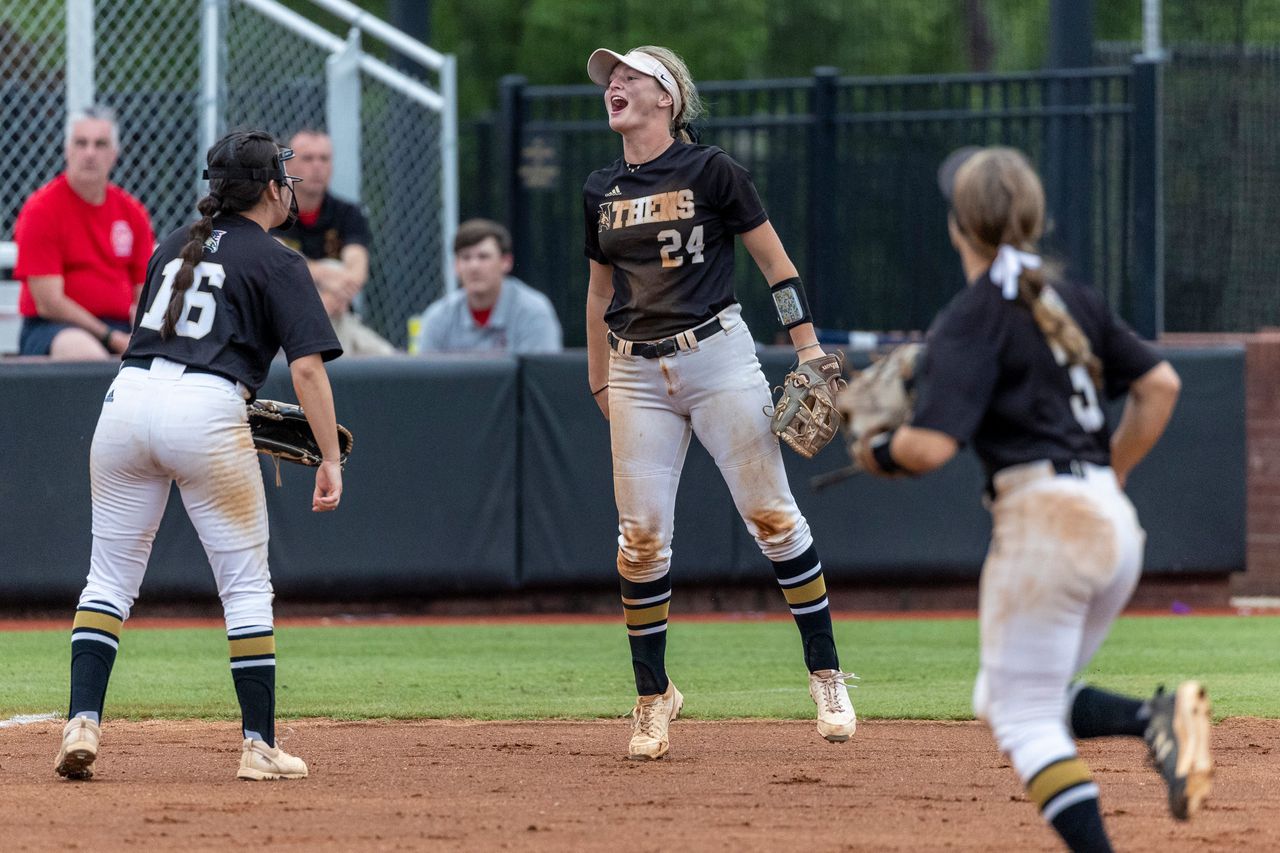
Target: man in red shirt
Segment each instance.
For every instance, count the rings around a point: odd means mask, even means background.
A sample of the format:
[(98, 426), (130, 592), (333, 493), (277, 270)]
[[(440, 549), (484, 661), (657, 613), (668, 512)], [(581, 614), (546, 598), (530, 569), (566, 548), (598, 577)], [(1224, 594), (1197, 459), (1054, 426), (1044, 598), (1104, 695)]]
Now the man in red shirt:
[(24, 319), (19, 344), (21, 355), (47, 355), (60, 360), (100, 360), (125, 350), (138, 294), (155, 241), (147, 212), (138, 200), (108, 180), (118, 155), (118, 132), (112, 111), (94, 106), (68, 118), (65, 146), (66, 170), (29, 196), (14, 225), (18, 253), (14, 276), (22, 282), (19, 307)]

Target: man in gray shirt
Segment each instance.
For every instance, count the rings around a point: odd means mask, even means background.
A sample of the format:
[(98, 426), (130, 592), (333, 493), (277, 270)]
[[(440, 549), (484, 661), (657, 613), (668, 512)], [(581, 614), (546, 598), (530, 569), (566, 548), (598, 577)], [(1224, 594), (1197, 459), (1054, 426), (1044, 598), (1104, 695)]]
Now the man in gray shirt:
[(471, 219), (459, 225), (454, 242), (455, 269), (460, 288), (432, 303), (423, 315), (417, 345), (419, 353), (481, 351), (520, 354), (560, 351), (563, 347), (561, 328), (550, 300), (545, 295), (509, 274), (513, 263), (511, 236), (507, 229), (499, 223), (483, 219)]

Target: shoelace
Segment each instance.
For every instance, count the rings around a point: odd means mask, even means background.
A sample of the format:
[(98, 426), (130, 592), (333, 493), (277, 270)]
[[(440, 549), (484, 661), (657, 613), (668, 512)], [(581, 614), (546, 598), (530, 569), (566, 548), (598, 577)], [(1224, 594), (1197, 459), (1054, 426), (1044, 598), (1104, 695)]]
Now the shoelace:
[(855, 674), (837, 671), (831, 675), (818, 678), (822, 688), (822, 697), (829, 710), (836, 713), (841, 713), (845, 711), (843, 707), (838, 686), (851, 687), (857, 687), (847, 682), (851, 679), (860, 680)]
[(639, 732), (649, 737), (657, 737), (656, 727), (658, 710), (663, 701), (661, 698), (656, 701), (649, 703), (637, 703), (637, 728)]

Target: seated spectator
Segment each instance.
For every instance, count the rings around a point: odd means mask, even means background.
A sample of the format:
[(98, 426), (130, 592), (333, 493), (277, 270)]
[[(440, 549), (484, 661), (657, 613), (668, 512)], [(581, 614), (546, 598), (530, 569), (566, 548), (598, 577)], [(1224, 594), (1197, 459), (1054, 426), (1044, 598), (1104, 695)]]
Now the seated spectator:
[(431, 304), (423, 315), (418, 345), (421, 354), (457, 351), (502, 351), (518, 354), (561, 351), (562, 332), (552, 304), (544, 294), (509, 274), (513, 266), (512, 243), (508, 230), (499, 223), (483, 219), (473, 219), (459, 225), (454, 241), (455, 271), (460, 287)]
[(368, 280), (370, 232), (368, 221), (359, 206), (334, 196), (328, 189), (332, 176), (333, 147), (329, 135), (317, 130), (305, 129), (295, 134), (288, 145), (295, 151), (289, 167), (302, 180), (294, 185), (298, 206), (298, 220), (288, 229), (273, 229), (272, 234), (304, 256), (344, 352), (349, 355), (392, 355), (397, 352), (394, 346), (361, 322), (351, 305)]
[(129, 342), (131, 322), (155, 241), (148, 214), (140, 202), (108, 179), (118, 157), (119, 135), (113, 112), (105, 107), (92, 107), (68, 116), (65, 138), (66, 171), (30, 195), (14, 223), (18, 255), (13, 275), (22, 283), (19, 306), (23, 319), (19, 342), (20, 355), (47, 355), (59, 360), (102, 360), (124, 351)]

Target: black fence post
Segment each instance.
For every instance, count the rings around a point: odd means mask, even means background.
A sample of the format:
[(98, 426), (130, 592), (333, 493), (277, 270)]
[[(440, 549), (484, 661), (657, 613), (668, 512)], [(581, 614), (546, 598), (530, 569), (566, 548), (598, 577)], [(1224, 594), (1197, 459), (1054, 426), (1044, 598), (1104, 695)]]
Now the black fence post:
[[(847, 302), (852, 303), (853, 270), (839, 271), (839, 225), (836, 221), (837, 202), (834, 187), (834, 177), (838, 168), (836, 122), (838, 69), (831, 67), (818, 67), (813, 70), (812, 119), (808, 165), (808, 219), (807, 270), (803, 276), (809, 283), (807, 292), (816, 327), (829, 319), (828, 310), (834, 303), (835, 286), (838, 280)], [(852, 306), (845, 304), (847, 312)]]
[(519, 171), (521, 155), (524, 117), (523, 112), (524, 89), (528, 80), (520, 75), (505, 75), (499, 81), (499, 113), (497, 119), (497, 130), (499, 154), (498, 162), (501, 209), (504, 223), (511, 232), (515, 262), (514, 274), (520, 275), (522, 263), (521, 259), (529, 257), (523, 250), (527, 247), (526, 238), (527, 230), (524, 225), (522, 212), (526, 206), (521, 203), (521, 182)]
[[(1084, 113), (1092, 98), (1090, 80), (1063, 74), (1048, 81), (1048, 105), (1062, 111), (1047, 118), (1048, 139), (1044, 168), (1047, 200), (1053, 222), (1050, 243), (1063, 253), (1071, 276), (1098, 285), (1093, 247), (1093, 163), (1090, 118)], [(1055, 69), (1088, 68), (1092, 63), (1094, 24), (1094, 0), (1050, 0), (1049, 67)]]
[(1131, 168), (1133, 219), (1133, 244), (1130, 271), (1128, 314), (1133, 328), (1146, 339), (1157, 339), (1164, 328), (1164, 238), (1162, 170), (1163, 166), (1161, 109), (1162, 103), (1162, 60), (1137, 56), (1133, 62), (1131, 101)]

